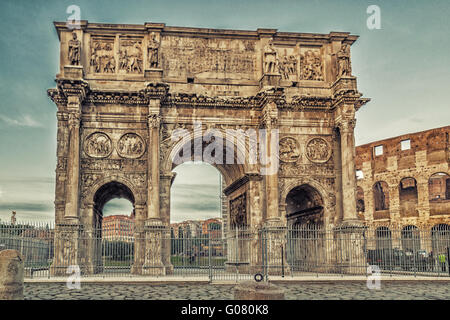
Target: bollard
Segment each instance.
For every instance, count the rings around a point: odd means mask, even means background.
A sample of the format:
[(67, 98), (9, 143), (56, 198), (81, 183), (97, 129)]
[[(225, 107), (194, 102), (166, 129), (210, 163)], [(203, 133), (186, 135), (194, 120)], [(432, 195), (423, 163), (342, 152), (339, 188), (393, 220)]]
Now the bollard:
[(0, 253), (0, 300), (23, 300), (23, 292), (24, 270), (23, 259), (18, 251), (14, 250), (2, 250)]
[(261, 282), (247, 281), (241, 283), (234, 288), (234, 299), (237, 300), (285, 300), (285, 295), (283, 290), (272, 284), (265, 282)]

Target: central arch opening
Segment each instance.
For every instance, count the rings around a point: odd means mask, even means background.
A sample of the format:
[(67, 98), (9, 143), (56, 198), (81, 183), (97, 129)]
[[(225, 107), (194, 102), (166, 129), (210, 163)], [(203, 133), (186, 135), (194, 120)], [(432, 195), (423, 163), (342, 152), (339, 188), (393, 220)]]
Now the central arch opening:
[[(171, 231), (170, 258), (175, 272), (203, 273), (209, 265), (213, 265), (215, 270), (225, 270), (232, 254), (239, 251), (239, 256), (248, 256), (248, 251), (244, 248), (248, 241), (241, 245), (242, 241), (234, 242), (228, 238), (228, 232), (235, 221), (234, 216), (245, 216), (241, 221), (247, 221), (247, 201), (245, 201), (235, 210), (229, 209), (237, 204), (237, 200), (245, 196), (247, 185), (240, 186), (225, 197), (224, 189), (245, 176), (246, 158), (245, 143), (239, 144), (233, 137), (229, 137), (221, 131), (215, 129), (208, 134), (208, 128), (202, 136), (195, 132), (186, 136), (175, 145), (167, 158), (166, 167), (176, 174), (171, 190), (171, 204), (170, 213)], [(215, 132), (211, 138), (211, 132)]]
[(226, 199), (223, 194), (224, 183), (222, 174), (219, 170), (210, 164), (202, 162), (195, 162), (189, 161), (177, 166), (173, 171), (176, 175), (171, 188), (170, 215), (171, 245), (171, 262), (176, 273), (197, 272), (209, 264), (220, 265), (225, 262), (225, 249), (223, 241), (223, 229), (227, 222)]
[(92, 223), (94, 227), (94, 252), (96, 271), (108, 273), (121, 272), (129, 272), (134, 259), (134, 230), (135, 226), (134, 219), (134, 209), (135, 199), (132, 191), (124, 184), (116, 181), (112, 181), (101, 186), (94, 195), (93, 218)]

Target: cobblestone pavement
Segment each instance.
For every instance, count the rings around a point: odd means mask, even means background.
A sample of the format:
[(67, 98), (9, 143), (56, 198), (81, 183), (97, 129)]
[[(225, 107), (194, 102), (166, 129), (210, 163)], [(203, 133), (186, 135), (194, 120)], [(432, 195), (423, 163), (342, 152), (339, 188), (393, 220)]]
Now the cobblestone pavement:
[[(187, 284), (81, 284), (81, 289), (68, 289), (64, 283), (25, 283), (24, 294), (25, 300), (157, 300), (208, 300), (212, 299), (221, 300), (230, 300), (233, 296), (233, 285)], [(369, 290), (364, 282), (335, 282), (333, 283), (313, 283), (277, 284), (286, 291), (286, 299), (293, 300), (364, 300), (368, 299), (397, 300), (433, 300), (450, 299), (450, 282), (420, 282), (416, 283), (408, 282), (382, 282), (380, 290)]]

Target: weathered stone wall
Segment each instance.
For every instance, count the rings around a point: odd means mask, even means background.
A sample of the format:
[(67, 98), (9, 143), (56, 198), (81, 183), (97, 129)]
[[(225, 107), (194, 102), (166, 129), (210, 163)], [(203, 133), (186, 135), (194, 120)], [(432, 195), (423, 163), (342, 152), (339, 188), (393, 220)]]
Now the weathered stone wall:
[[(450, 178), (450, 142), (449, 138), (450, 126), (415, 133), (408, 134), (397, 137), (374, 142), (356, 147), (356, 169), (362, 171), (363, 178), (357, 180), (359, 200), (364, 200), (364, 211), (360, 210), (361, 218), (367, 222), (369, 226), (394, 225), (400, 228), (410, 225), (414, 225), (428, 231), (437, 224), (450, 224), (450, 198), (446, 193), (448, 189), (446, 180)], [(375, 211), (378, 193), (374, 191), (374, 185), (378, 182), (386, 182), (385, 198), (389, 199), (388, 209)], [(383, 154), (376, 156), (374, 148), (378, 146), (383, 146)], [(400, 143), (410, 141), (410, 149), (402, 150)]]

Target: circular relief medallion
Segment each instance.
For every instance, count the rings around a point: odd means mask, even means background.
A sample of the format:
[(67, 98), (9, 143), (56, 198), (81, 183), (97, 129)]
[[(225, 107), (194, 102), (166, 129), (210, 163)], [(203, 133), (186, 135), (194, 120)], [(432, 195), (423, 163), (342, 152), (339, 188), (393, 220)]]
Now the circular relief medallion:
[(299, 145), (296, 139), (295, 139), (291, 137), (284, 137), (280, 139), (279, 144), (279, 159), (284, 162), (296, 162), (298, 159), (300, 155)]
[(145, 144), (142, 138), (138, 135), (134, 133), (126, 133), (121, 137), (117, 143), (117, 151), (120, 156), (124, 158), (139, 158), (144, 154), (145, 150)]
[(107, 134), (100, 132), (95, 132), (88, 136), (85, 141), (84, 148), (85, 153), (90, 157), (95, 158), (102, 158), (107, 157), (111, 154), (112, 150), (112, 144), (111, 140)]
[(328, 161), (331, 155), (331, 150), (329, 145), (324, 139), (320, 138), (312, 138), (307, 142), (306, 147), (305, 153), (308, 159), (313, 162), (319, 163), (323, 163)]

